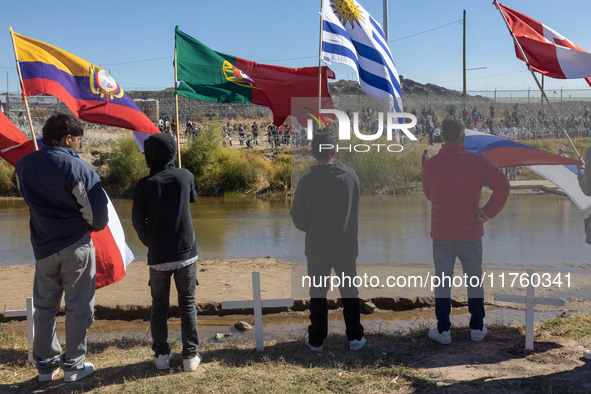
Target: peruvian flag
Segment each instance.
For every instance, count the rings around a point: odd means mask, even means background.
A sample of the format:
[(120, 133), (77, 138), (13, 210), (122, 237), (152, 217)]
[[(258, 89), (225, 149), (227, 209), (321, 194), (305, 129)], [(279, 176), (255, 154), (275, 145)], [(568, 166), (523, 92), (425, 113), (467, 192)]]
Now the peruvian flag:
[[(510, 27), (522, 48), (531, 66), (535, 71), (553, 78), (568, 79), (584, 78), (591, 87), (591, 54), (586, 51), (549, 27), (523, 14), (497, 3), (505, 15)], [(516, 54), (519, 59), (525, 61), (516, 46)]]
[[(96, 259), (96, 289), (103, 287), (121, 280), (125, 275), (127, 266), (134, 258), (133, 254), (125, 242), (125, 235), (120, 221), (111, 201), (108, 197), (108, 224), (103, 230), (92, 232), (91, 235), (95, 249)], [(26, 154), (34, 151), (34, 144), (0, 111), (0, 156), (14, 166), (19, 159)], [(42, 142), (38, 139), (38, 145), (42, 146)]]

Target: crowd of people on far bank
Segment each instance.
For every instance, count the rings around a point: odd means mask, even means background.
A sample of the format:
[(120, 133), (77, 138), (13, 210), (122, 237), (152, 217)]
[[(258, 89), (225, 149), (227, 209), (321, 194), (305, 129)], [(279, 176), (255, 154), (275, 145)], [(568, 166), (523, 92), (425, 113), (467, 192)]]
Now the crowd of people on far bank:
[[(495, 103), (491, 103), (488, 108), (480, 109), (475, 105), (470, 111), (466, 106), (459, 112), (454, 105), (446, 107), (445, 116), (457, 116), (463, 121), (466, 128), (473, 129), (485, 133), (515, 139), (533, 139), (566, 138), (565, 131), (572, 138), (578, 138), (591, 137), (591, 118), (587, 104), (578, 111), (572, 112), (568, 115), (556, 116), (549, 116), (543, 106), (535, 110), (516, 104), (498, 112)], [(440, 141), (440, 135), (441, 129), (438, 114), (430, 107), (424, 107), (420, 113), (414, 108), (410, 112), (418, 118), (417, 126), (411, 130), (420, 140), (428, 138), (429, 144)]]
[(237, 144), (248, 149), (253, 149), (266, 141), (272, 148), (277, 148), (283, 146), (308, 146), (308, 141), (305, 128), (299, 125), (295, 125), (284, 123), (279, 126), (269, 123), (265, 129), (264, 125), (260, 125), (255, 121), (249, 126), (245, 123), (235, 123), (233, 126), (229, 121), (221, 126), (224, 137), (224, 145), (233, 146)]
[[(564, 133), (567, 132), (571, 138), (591, 137), (591, 118), (588, 107), (584, 105), (579, 111), (572, 112), (568, 115), (555, 117), (547, 115), (546, 110), (541, 106), (536, 112), (529, 107), (521, 106), (517, 103), (498, 111), (493, 101), (487, 108), (482, 109), (475, 105), (470, 111), (466, 106), (461, 112), (453, 105), (448, 106), (443, 110), (437, 111), (431, 106), (425, 106), (419, 111), (415, 108), (410, 109), (405, 106), (403, 111), (417, 116), (417, 125), (409, 129), (419, 140), (430, 145), (441, 142), (441, 120), (451, 115), (460, 118), (467, 129), (474, 129), (481, 132), (513, 139), (534, 139), (565, 138)], [(278, 126), (270, 123), (266, 126), (255, 121), (251, 123), (236, 121), (220, 123), (224, 146), (240, 146), (251, 150), (265, 142), (273, 148), (284, 146), (308, 146), (307, 129), (301, 125), (284, 123)], [(369, 105), (359, 112), (358, 128), (364, 132), (375, 133), (380, 125), (377, 115)], [(159, 118), (158, 127), (162, 132), (169, 133), (176, 137), (176, 124), (174, 119), (169, 116)], [(189, 138), (198, 135), (201, 127), (197, 122), (193, 122), (187, 117), (184, 126), (180, 131)], [(328, 122), (329, 131), (336, 134), (338, 122)], [(345, 113), (353, 120), (353, 111), (349, 109)]]

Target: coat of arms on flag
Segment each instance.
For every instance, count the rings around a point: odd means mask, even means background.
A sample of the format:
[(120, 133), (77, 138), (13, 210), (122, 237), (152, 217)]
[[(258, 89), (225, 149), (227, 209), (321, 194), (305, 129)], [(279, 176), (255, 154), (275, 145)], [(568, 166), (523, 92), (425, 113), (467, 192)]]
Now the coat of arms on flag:
[(389, 46), (384, 33), (378, 22), (355, 0), (324, 0), (321, 14), (323, 18), (322, 27), (322, 36), (321, 59), (326, 62), (336, 62), (346, 64), (357, 70), (359, 84), (366, 93), (384, 100), (388, 103), (390, 112), (402, 112), (400, 81)]

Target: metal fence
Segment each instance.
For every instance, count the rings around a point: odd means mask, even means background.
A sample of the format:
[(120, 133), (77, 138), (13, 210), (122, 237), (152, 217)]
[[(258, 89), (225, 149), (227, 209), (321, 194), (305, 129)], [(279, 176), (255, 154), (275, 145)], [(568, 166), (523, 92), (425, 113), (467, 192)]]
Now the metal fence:
[[(522, 132), (535, 134), (534, 138), (539, 138), (559, 132), (561, 123), (568, 127), (568, 132), (573, 136), (591, 136), (591, 128), (588, 117), (584, 118), (585, 107), (591, 108), (591, 88), (589, 89), (573, 89), (547, 90), (546, 93), (557, 115), (555, 120), (548, 105), (541, 100), (540, 92), (532, 89), (524, 90), (506, 90), (497, 89), (467, 91), (468, 95), (465, 99), (459, 92), (449, 91), (442, 93), (430, 91), (403, 94), (402, 100), (405, 112), (415, 112), (420, 118), (425, 110), (435, 114), (435, 120), (442, 120), (453, 106), (461, 116), (464, 106), (470, 115), (475, 108), (482, 117), (480, 125), (488, 125), (489, 129), (493, 127), (509, 128), (518, 126)], [(224, 104), (204, 102), (179, 97), (179, 117), (183, 123), (186, 117), (199, 121), (205, 119), (258, 119), (272, 116), (269, 108), (257, 105), (228, 103)], [(152, 121), (157, 122), (159, 116), (172, 116), (175, 112), (173, 92), (154, 91), (152, 92), (128, 92), (130, 97), (137, 100), (137, 104), (149, 116)], [(388, 111), (384, 101), (365, 94), (355, 95), (332, 94), (335, 108), (345, 111), (361, 112), (364, 108), (371, 107), (374, 113)], [(68, 112), (67, 106), (51, 96), (37, 96), (28, 98), (31, 109), (34, 125), (42, 125), (48, 116), (56, 112)], [(18, 113), (25, 110), (24, 103), (19, 95), (10, 95), (10, 118), (15, 124)], [(495, 108), (494, 115), (491, 111), (491, 103)], [(517, 117), (513, 116), (518, 103)], [(5, 94), (3, 104), (7, 104)]]

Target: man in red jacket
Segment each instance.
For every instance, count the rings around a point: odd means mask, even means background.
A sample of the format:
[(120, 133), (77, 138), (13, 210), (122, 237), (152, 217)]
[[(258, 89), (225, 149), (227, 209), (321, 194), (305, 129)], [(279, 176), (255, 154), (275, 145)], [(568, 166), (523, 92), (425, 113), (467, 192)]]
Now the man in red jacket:
[[(501, 211), (509, 195), (509, 182), (502, 172), (483, 155), (466, 151), (463, 144), (465, 137), (463, 124), (458, 118), (450, 117), (443, 121), (441, 138), (443, 143), (442, 152), (425, 161), (422, 172), (422, 183), (425, 196), (432, 202), (431, 217), (431, 237), (433, 241), (433, 250), (435, 274), (440, 280), (439, 285), (435, 289), (435, 306), (438, 323), (436, 329), (430, 330), (429, 337), (443, 344), (451, 343), (450, 329), (451, 325), (449, 317), (451, 310), (451, 286), (456, 258), (460, 260), (464, 274), (463, 279), (467, 281), (468, 305), (471, 316), (470, 324), (472, 341), (480, 341), (487, 335), (487, 329), (483, 324), (484, 312), (484, 291), (480, 283), (482, 275), (482, 249), (483, 223), (495, 216)], [(494, 192), (484, 207), (480, 207), (481, 190), (485, 183)]]

